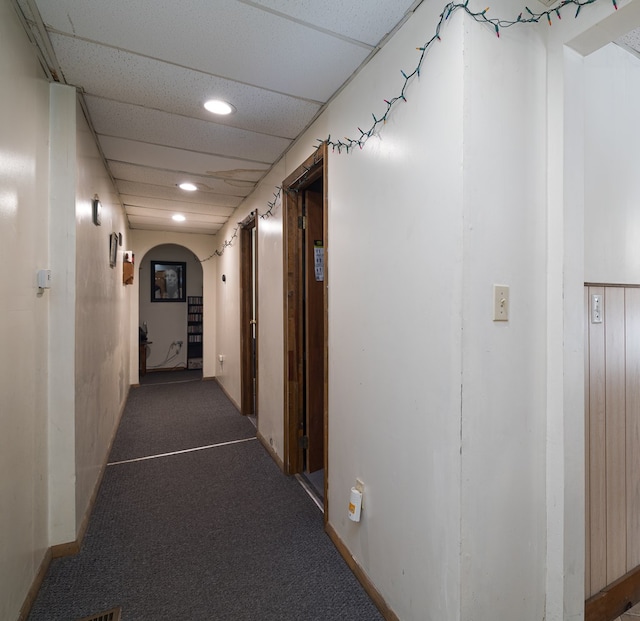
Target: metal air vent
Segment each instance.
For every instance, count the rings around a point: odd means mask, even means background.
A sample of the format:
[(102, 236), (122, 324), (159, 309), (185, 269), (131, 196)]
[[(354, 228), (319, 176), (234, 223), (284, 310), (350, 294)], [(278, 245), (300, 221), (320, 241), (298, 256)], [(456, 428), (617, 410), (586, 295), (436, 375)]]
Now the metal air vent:
[(79, 621), (120, 621), (121, 615), (121, 608), (119, 607), (78, 620)]

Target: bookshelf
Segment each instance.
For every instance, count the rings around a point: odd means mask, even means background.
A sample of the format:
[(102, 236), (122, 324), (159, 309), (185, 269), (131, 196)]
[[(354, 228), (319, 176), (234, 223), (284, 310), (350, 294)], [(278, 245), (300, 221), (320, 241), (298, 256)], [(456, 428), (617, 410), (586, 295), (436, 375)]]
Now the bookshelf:
[(203, 347), (202, 343), (203, 329), (203, 300), (202, 296), (189, 296), (187, 299), (188, 306), (187, 325), (187, 369), (202, 369), (202, 357)]

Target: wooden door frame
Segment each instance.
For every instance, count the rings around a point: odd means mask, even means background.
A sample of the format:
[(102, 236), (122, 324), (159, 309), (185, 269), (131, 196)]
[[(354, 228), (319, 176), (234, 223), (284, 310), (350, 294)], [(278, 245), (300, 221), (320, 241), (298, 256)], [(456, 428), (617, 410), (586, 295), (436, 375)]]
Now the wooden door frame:
[(301, 446), (303, 401), (303, 366), (302, 361), (303, 343), (301, 322), (297, 321), (302, 312), (302, 284), (301, 263), (302, 241), (298, 224), (302, 208), (302, 191), (321, 177), (323, 182), (323, 230), (325, 265), (324, 270), (324, 410), (323, 414), (324, 440), (324, 481), (325, 525), (328, 518), (328, 363), (328, 254), (327, 147), (325, 142), (283, 182), (283, 216), (284, 332), (284, 467), (287, 474), (302, 473), (303, 463)]
[[(253, 211), (240, 225), (239, 231), (240, 241), (240, 301), (241, 375), (241, 411), (243, 415), (252, 414), (257, 415), (258, 378), (257, 373), (258, 347), (258, 328), (257, 321), (255, 326), (256, 344), (256, 368), (255, 389), (256, 411), (252, 413), (253, 391), (253, 380), (251, 368), (251, 326), (250, 321), (258, 317), (258, 297), (257, 286), (252, 295), (252, 289), (255, 285), (252, 276), (252, 264), (255, 263), (255, 283), (258, 282), (257, 248), (258, 244), (258, 219)], [(252, 229), (255, 229), (255, 248), (252, 249)], [(252, 300), (255, 295), (255, 318), (253, 317)], [(256, 255), (252, 262), (252, 252)]]

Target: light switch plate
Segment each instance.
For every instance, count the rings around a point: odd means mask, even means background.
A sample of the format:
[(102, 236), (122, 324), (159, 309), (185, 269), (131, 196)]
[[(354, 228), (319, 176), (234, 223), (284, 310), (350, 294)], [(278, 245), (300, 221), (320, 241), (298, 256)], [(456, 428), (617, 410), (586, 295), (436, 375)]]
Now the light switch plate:
[(494, 285), (494, 290), (493, 319), (495, 321), (509, 321), (509, 287), (506, 285)]
[(602, 295), (596, 294), (591, 294), (591, 323), (602, 323), (603, 319), (603, 310)]

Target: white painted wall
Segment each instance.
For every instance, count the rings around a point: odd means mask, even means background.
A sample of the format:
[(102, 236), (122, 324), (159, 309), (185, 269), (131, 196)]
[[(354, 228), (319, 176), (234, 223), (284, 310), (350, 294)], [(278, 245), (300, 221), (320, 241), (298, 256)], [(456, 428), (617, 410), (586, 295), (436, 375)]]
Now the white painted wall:
[(640, 284), (640, 187), (639, 162), (640, 127), (637, 122), (637, 103), (640, 99), (640, 59), (614, 44), (610, 44), (585, 58), (585, 276), (586, 282)]
[(585, 232), (585, 156), (585, 71), (583, 58), (640, 23), (640, 1), (619, 2), (617, 12), (605, 1), (583, 8), (578, 19), (564, 19), (548, 30), (547, 94), (547, 134), (548, 144), (547, 167), (547, 404), (547, 563), (546, 620), (583, 619), (584, 607), (584, 371), (583, 286), (586, 279)]
[(63, 543), (76, 540), (77, 522), (75, 451), (75, 387), (76, 237), (75, 226), (76, 152), (76, 96), (74, 88), (53, 83), (50, 87), (50, 120), (49, 145), (50, 167), (49, 194), (49, 264), (53, 277), (53, 285), (48, 294), (50, 298), (48, 357), (48, 418), (49, 532), (50, 542)]
[[(186, 368), (188, 340), (187, 329), (187, 302), (151, 302), (151, 280), (150, 261), (186, 262), (186, 296), (203, 296), (203, 270), (200, 262), (191, 251), (181, 246), (170, 244), (165, 244), (154, 248), (146, 254), (139, 267), (137, 285), (139, 289), (140, 309), (139, 325), (147, 324), (149, 341), (148, 350), (147, 369), (167, 369), (177, 367)], [(184, 346), (179, 350), (171, 344), (177, 341), (182, 341)]]
[[(563, 46), (615, 12), (612, 6), (602, 3), (582, 9), (581, 19), (502, 30), (500, 37), (458, 13), (444, 30), (442, 43), (431, 51), (420, 80), (412, 84), (407, 103), (396, 110), (380, 134), (360, 152), (329, 156), (329, 521), (400, 619), (504, 619), (579, 619), (583, 608), (583, 505), (584, 458), (581, 327), (582, 241), (580, 174), (574, 176), (572, 165), (581, 162), (580, 111), (572, 112), (575, 99), (566, 95), (564, 82), (580, 87), (571, 74), (576, 59), (565, 55)], [(377, 103), (400, 90), (399, 69), (413, 69), (416, 47), (432, 34), (440, 8), (425, 5), (337, 98), (237, 212), (236, 222), (256, 208), (263, 213), (275, 187), (312, 152), (317, 137), (350, 135), (383, 108)], [(281, 299), (259, 296), (259, 429), (282, 457), (282, 375), (282, 309)], [(282, 215), (277, 211), (259, 230), (260, 291), (282, 292)], [(512, 296), (512, 318), (506, 326), (491, 321), (492, 284), (509, 284)], [(365, 513), (358, 527), (345, 520), (348, 491), (357, 476), (365, 480)], [(220, 318), (218, 332), (227, 332), (228, 347), (236, 348), (237, 312)], [(492, 4), (492, 16), (515, 17), (512, 1)], [(231, 247), (220, 272), (236, 273), (237, 251)], [(228, 369), (229, 385), (235, 392), (240, 370)], [(621, 15), (634, 2), (618, 2)], [(238, 292), (224, 292), (234, 302)], [(220, 237), (231, 237), (231, 226)]]
[[(546, 565), (545, 460), (546, 432), (545, 407), (546, 169), (546, 31), (539, 28), (504, 29), (500, 36), (465, 19), (464, 180), (462, 318), (462, 513), (461, 532), (462, 574), (462, 619), (507, 619), (515, 614), (520, 620), (544, 618)], [(510, 286), (510, 319), (505, 324), (492, 321), (494, 283)], [(493, 3), (491, 15), (509, 15), (513, 2)]]
[[(75, 529), (79, 528), (87, 512), (128, 394), (129, 386), (129, 350), (128, 345), (130, 300), (133, 287), (123, 285), (122, 255), (128, 244), (128, 225), (110, 179), (102, 163), (93, 138), (79, 104), (75, 114), (76, 142), (75, 199), (71, 229), (75, 235), (75, 251), (70, 259), (75, 270), (75, 311), (72, 316), (75, 369), (74, 383), (75, 387), (75, 449), (69, 452), (74, 459)], [(109, 266), (110, 233), (122, 233), (123, 245), (118, 247), (116, 267)], [(92, 199), (97, 193), (102, 205), (101, 226), (94, 225), (92, 219)], [(52, 347), (55, 364), (60, 367), (60, 352)], [(77, 532), (72, 537), (63, 541), (75, 540)], [(75, 89), (70, 89), (75, 99)]]
[[(360, 152), (329, 156), (329, 521), (401, 620), (460, 619), (460, 501), (461, 325), (463, 169), (463, 16), (455, 15), (442, 32), (443, 44), (432, 48), (420, 78), (407, 90), (408, 103), (399, 105), (379, 134)], [(427, 2), (328, 109), (326, 135), (351, 135), (384, 107), (383, 101), (397, 94), (401, 85), (400, 68), (411, 72), (419, 58), (415, 48), (432, 35), (441, 7)], [(347, 520), (348, 493), (357, 476), (365, 482), (365, 509), (359, 526)]]
[(0, 272), (0, 336), (5, 354), (0, 363), (0, 619), (15, 620), (48, 545), (47, 501), (47, 357), (49, 294), (37, 295), (36, 270), (48, 267), (48, 180), (49, 88), (10, 2), (0, 0), (0, 82), (5, 85), (0, 96), (0, 259), (4, 268)]

